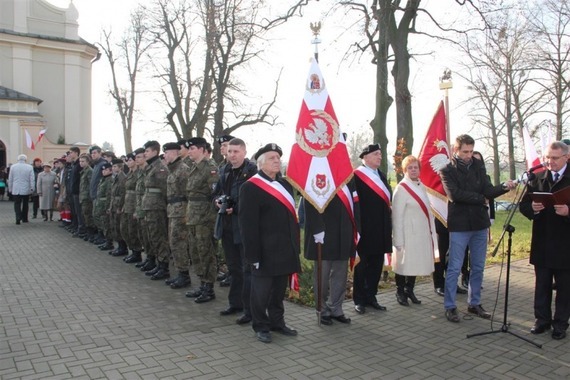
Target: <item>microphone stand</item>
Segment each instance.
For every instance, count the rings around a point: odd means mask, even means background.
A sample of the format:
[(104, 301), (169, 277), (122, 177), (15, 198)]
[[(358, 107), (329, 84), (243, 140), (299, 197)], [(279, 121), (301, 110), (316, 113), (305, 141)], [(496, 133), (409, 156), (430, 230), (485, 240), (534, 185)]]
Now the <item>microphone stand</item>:
[[(508, 233), (507, 250), (507, 265), (505, 287), (503, 322), (500, 330), (492, 330), (488, 331), (466, 335), (467, 338), (497, 333), (501, 332), (508, 333), (537, 347), (542, 349), (542, 345), (534, 342), (527, 338), (517, 334), (509, 330), (510, 325), (507, 320), (508, 312), (509, 289), (512, 245), (512, 236), (516, 229), (510, 224), (514, 215), (518, 209), (522, 199), (527, 192), (527, 186), (525, 185), (519, 196), (515, 198), (514, 206), (510, 210), (504, 225), (502, 233), (492, 254), (492, 257), (495, 257), (498, 251), (500, 244), (503, 240), (506, 233)], [(535, 177), (534, 173), (528, 171), (528, 182)]]

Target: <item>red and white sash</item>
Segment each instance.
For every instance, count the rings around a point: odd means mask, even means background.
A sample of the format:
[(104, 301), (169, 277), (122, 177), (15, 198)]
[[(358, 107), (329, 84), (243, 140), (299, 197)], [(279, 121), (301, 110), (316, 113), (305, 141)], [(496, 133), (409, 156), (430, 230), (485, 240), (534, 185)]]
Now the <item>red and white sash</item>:
[(295, 202), (292, 196), (285, 188), (282, 184), (277, 181), (269, 181), (258, 174), (253, 176), (248, 180), (274, 197), (286, 207), (291, 213), (297, 222), (297, 215), (295, 209)]
[(354, 211), (354, 201), (358, 201), (358, 197), (355, 191), (352, 195), (348, 186), (345, 185), (337, 192), (337, 195), (345, 207), (349, 215), (352, 224), (353, 230), (353, 235), (355, 246), (358, 242), (359, 238), (358, 230), (357, 229)]
[(439, 252), (437, 242), (434, 231), (435, 226), (434, 224), (432, 228), (433, 221), (433, 217), (429, 211), (430, 204), (426, 197), (427, 193), (426, 192), (426, 196), (422, 196), (422, 194), (417, 192), (416, 187), (409, 186), (406, 182), (406, 178), (399, 183), (402, 188), (406, 190), (419, 205), (427, 219), (430, 232), (430, 234), (432, 237), (432, 249), (434, 253), (434, 258), (437, 263), (439, 260)]
[(388, 207), (390, 207), (390, 193), (389, 191), (379, 176), (371, 169), (365, 166), (361, 166), (355, 170), (354, 173), (357, 176), (369, 187), (376, 193), (384, 200)]

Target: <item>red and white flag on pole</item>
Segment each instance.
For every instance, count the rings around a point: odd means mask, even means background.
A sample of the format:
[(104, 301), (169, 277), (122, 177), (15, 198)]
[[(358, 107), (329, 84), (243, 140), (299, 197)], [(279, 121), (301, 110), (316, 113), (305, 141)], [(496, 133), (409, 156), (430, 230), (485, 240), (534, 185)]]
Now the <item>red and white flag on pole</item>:
[[(538, 165), (540, 165), (541, 161), (536, 150), (534, 143), (533, 143), (527, 128), (525, 125), (522, 130), (523, 141), (525, 152), (526, 162), (527, 166), (527, 170)], [(542, 171), (546, 168), (541, 168), (533, 172), (537, 173)]]
[(27, 130), (24, 130), (25, 134), (27, 148), (33, 150), (35, 150), (35, 145), (31, 137), (31, 136)]
[(419, 158), (422, 169), (420, 173), (420, 180), (425, 186), (427, 191), (430, 204), (434, 216), (447, 226), (447, 197), (443, 187), (439, 173), (450, 161), (450, 153), (447, 141), (446, 132), (446, 121), (445, 108), (442, 100), (441, 101), (431, 123), (419, 154)]
[(45, 134), (47, 130), (48, 129), (43, 129), (39, 131), (38, 139), (37, 140), (36, 145), (41, 141)]
[(295, 132), (296, 142), (292, 148), (287, 170), (287, 178), (291, 184), (301, 192), (304, 198), (322, 213), (339, 189), (351, 179), (353, 171), (344, 139), (327, 90), (326, 84), (316, 60), (313, 58), (305, 86), (305, 92)]

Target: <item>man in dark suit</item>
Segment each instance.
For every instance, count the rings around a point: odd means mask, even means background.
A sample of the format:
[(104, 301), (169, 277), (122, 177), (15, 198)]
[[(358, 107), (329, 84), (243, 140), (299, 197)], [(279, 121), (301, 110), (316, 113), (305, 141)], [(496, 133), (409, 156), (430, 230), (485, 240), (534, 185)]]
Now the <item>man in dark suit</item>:
[(385, 176), (379, 169), (383, 155), (378, 144), (366, 146), (360, 156), (364, 164), (355, 170), (355, 183), (360, 205), (361, 234), (357, 249), (361, 261), (354, 267), (354, 279), (353, 298), (356, 311), (362, 315), (365, 311), (365, 306), (369, 305), (375, 309), (383, 311), (387, 308), (378, 303), (376, 296), (383, 266), (384, 253), (392, 253), (392, 229), (390, 200), (391, 196), (391, 189)]
[[(520, 210), (525, 216), (533, 221), (530, 262), (535, 268), (535, 286), (534, 303), (535, 323), (530, 332), (534, 334), (541, 334), (553, 327), (552, 338), (558, 340), (565, 338), (570, 316), (570, 256), (567, 251), (570, 244), (570, 236), (568, 232), (569, 220), (569, 204), (562, 204), (546, 207), (541, 203), (532, 200), (530, 193), (535, 192), (555, 192), (570, 186), (570, 172), (567, 165), (569, 147), (562, 142), (552, 142), (546, 151), (545, 160), (547, 170), (538, 174), (536, 178), (528, 183), (527, 193), (520, 204)], [(556, 282), (557, 290), (555, 301), (555, 311), (553, 317), (551, 312), (553, 278)]]
[(252, 266), (251, 293), (251, 304), (252, 324), (258, 340), (268, 344), (272, 340), (270, 330), (288, 336), (297, 336), (297, 331), (286, 326), (284, 319), (284, 307), (283, 303), (289, 275), (300, 271), (300, 232), (296, 214), (292, 186), (282, 178), (280, 171), (282, 150), (275, 144), (268, 144), (260, 149), (254, 156), (258, 165), (259, 172), (242, 185), (240, 192), (238, 219), (247, 263)]

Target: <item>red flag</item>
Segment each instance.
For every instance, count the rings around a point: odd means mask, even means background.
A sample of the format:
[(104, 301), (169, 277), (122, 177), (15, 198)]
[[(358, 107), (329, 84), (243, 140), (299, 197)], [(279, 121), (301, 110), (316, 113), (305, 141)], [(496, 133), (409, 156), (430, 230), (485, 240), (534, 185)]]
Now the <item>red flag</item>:
[[(540, 165), (541, 161), (539, 157), (534, 144), (533, 143), (527, 128), (526, 129), (526, 125), (522, 130), (523, 142), (525, 150), (526, 161), (527, 165), (527, 170), (533, 167)], [(538, 173), (547, 169), (543, 167), (534, 171), (534, 173)]]
[(47, 130), (48, 129), (43, 129), (39, 131), (39, 132), (38, 138), (36, 143), (37, 144), (41, 141), (45, 134)]
[(446, 116), (443, 101), (441, 101), (431, 123), (419, 154), (419, 158), (421, 165), (420, 179), (426, 187), (431, 208), (434, 215), (437, 218), (445, 225), (447, 225), (447, 197), (445, 192), (438, 172), (449, 163), (450, 153), (446, 138)]
[(35, 150), (35, 145), (28, 131), (24, 129), (26, 141), (26, 146), (27, 144), (28, 149)]
[(287, 170), (287, 178), (292, 185), (299, 190), (306, 200), (310, 202), (319, 212), (323, 212), (327, 205), (341, 187), (350, 180), (353, 171), (344, 139), (339, 127), (337, 119), (327, 89), (325, 82), (317, 62), (313, 58), (305, 86), (305, 93), (296, 128), (296, 143), (293, 145)]

